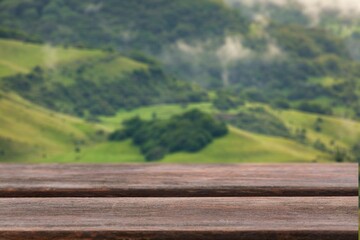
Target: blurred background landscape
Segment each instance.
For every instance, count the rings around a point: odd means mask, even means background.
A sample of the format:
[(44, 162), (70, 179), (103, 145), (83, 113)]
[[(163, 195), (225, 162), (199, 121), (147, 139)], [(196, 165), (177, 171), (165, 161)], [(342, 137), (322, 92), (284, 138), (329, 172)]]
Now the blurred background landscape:
[(169, 163), (290, 162), (357, 162), (360, 158), (360, 1), (353, 0), (118, 0), (0, 0), (0, 162), (60, 163), (111, 163), (155, 161)]

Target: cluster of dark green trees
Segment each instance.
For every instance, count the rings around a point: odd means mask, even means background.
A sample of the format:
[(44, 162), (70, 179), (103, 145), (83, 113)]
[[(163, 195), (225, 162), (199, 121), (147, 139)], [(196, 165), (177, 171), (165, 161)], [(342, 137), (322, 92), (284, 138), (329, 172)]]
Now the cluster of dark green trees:
[(183, 151), (188, 152), (196, 152), (202, 149), (214, 140), (227, 134), (228, 130), (224, 123), (214, 119), (211, 115), (202, 112), (198, 110), (192, 110), (181, 115), (174, 116), (168, 120), (164, 120), (154, 119), (149, 121), (143, 120), (137, 117), (127, 120), (123, 122), (123, 128), (114, 132), (109, 136), (109, 140), (114, 141), (121, 141), (130, 138), (135, 145), (139, 146), (147, 161), (153, 161), (162, 159), (166, 154)]

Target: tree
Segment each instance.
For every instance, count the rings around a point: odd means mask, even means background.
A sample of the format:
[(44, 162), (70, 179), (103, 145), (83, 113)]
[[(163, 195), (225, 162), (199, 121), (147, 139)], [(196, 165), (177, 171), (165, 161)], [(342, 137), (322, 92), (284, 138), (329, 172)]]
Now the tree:
[(322, 130), (322, 125), (324, 121), (323, 118), (319, 117), (318, 117), (315, 122), (314, 125), (314, 130), (318, 132), (321, 132)]
[(355, 160), (359, 162), (360, 164), (360, 142), (356, 143), (352, 148), (352, 151), (355, 157)]
[(346, 150), (342, 148), (338, 147), (335, 149), (334, 158), (336, 162), (343, 162), (347, 160), (348, 158), (348, 156)]

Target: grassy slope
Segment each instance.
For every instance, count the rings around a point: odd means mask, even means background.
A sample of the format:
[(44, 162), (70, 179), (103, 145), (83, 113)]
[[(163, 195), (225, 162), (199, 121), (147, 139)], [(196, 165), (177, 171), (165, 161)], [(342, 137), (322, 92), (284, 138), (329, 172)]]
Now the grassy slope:
[[(84, 57), (85, 61), (91, 57), (91, 67), (87, 67), (82, 73), (81, 76), (88, 81), (92, 81), (97, 84), (102, 84), (106, 81), (113, 81), (126, 74), (134, 71), (140, 69), (147, 69), (148, 65), (144, 64), (122, 56), (116, 55), (112, 55), (110, 52), (107, 56), (103, 53), (95, 57), (90, 56)], [(49, 75), (49, 84), (51, 84), (50, 82), (60, 82), (66, 86), (70, 86), (75, 83), (76, 76), (66, 76), (58, 71), (51, 71), (53, 72)], [(82, 63), (75, 59), (72, 63), (66, 65), (67, 70), (74, 75), (74, 74)], [(103, 55), (104, 57), (100, 56)]]
[[(314, 141), (318, 139), (328, 145), (331, 141), (335, 141), (336, 144), (342, 147), (348, 147), (354, 145), (358, 141), (360, 141), (360, 122), (345, 119), (337, 118), (326, 116), (321, 116), (314, 114), (305, 113), (296, 111), (283, 111), (276, 114), (292, 129), (299, 128), (299, 127), (307, 129), (308, 135), (309, 140)], [(322, 126), (322, 130), (318, 132), (314, 130), (314, 124), (318, 117), (322, 118), (324, 122), (321, 126)]]
[[(267, 105), (263, 104), (248, 104), (244, 107), (265, 107), (268, 111), (282, 120), (293, 134), (297, 129), (306, 129), (308, 141), (311, 143), (315, 142), (316, 140), (320, 140), (329, 147), (334, 147), (330, 144), (333, 140), (336, 146), (347, 148), (352, 147), (356, 142), (360, 141), (360, 122), (358, 121), (337, 117), (317, 114), (298, 111), (296, 110), (278, 110), (271, 108)], [(315, 130), (315, 123), (318, 118), (320, 118), (324, 121), (321, 125), (321, 131), (319, 132)], [(239, 110), (231, 110), (230, 113), (234, 114)]]
[(302, 162), (317, 161), (319, 162), (328, 161), (328, 157), (323, 154), (310, 148), (289, 140), (259, 135), (231, 127), (229, 135), (221, 139), (217, 140), (206, 148), (206, 149), (197, 154), (177, 153), (169, 156), (163, 161), (172, 163), (179, 162), (185, 162), (189, 163), (194, 162), (201, 162), (205, 163), (210, 162), (220, 162), (224, 163), (237, 162)]
[[(60, 155), (75, 153), (75, 142), (84, 141), (84, 145), (80, 148), (92, 148), (96, 142), (94, 134), (98, 128), (102, 128), (85, 122), (79, 119), (56, 113), (37, 106), (21, 98), (13, 93), (5, 93), (0, 91), (0, 161), (44, 162), (51, 161), (52, 157)], [(46, 46), (25, 43), (17, 41), (0, 39), (0, 78), (18, 73), (25, 73), (30, 71), (34, 67), (38, 65), (44, 67), (52, 68), (59, 64), (73, 64), (84, 59), (92, 59), (106, 56), (106, 53), (95, 50), (86, 50), (58, 48)], [(109, 64), (105, 66), (99, 64), (93, 72), (99, 74), (99, 79), (103, 73), (110, 70), (118, 72), (131, 71), (135, 69), (145, 67), (141, 64), (126, 58), (118, 57)], [(103, 153), (108, 151), (102, 149), (101, 145), (95, 147), (92, 151)]]
[(103, 62), (99, 64), (96, 64), (96, 66), (90, 70), (86, 71), (84, 76), (85, 78), (88, 74), (89, 75), (93, 78), (95, 76), (101, 80), (103, 81), (102, 76), (119, 76), (119, 74), (121, 74), (131, 72), (138, 69), (146, 69), (148, 65), (141, 63), (137, 62), (125, 57), (118, 57), (110, 61), (105, 63)]
[(95, 127), (81, 120), (53, 112), (43, 109), (24, 100), (13, 94), (1, 93), (0, 104), (0, 123), (1, 127), (0, 136), (0, 161), (40, 161), (63, 152), (74, 151), (75, 146), (74, 142), (82, 140), (89, 143), (90, 137), (95, 131)]
[(41, 45), (31, 44), (13, 40), (6, 40), (0, 39), (0, 77), (12, 75), (19, 73), (26, 73), (36, 66), (53, 67), (60, 63), (68, 63), (85, 58), (105, 56), (103, 52), (96, 50), (83, 50), (71, 48), (66, 48), (52, 47), (49, 45)]
[(137, 147), (133, 146), (129, 140), (124, 142), (116, 143), (103, 142), (89, 147), (83, 148), (80, 152), (70, 151), (55, 156), (50, 158), (44, 159), (39, 159), (31, 162), (42, 163), (138, 163), (145, 162), (144, 158), (139, 151)]

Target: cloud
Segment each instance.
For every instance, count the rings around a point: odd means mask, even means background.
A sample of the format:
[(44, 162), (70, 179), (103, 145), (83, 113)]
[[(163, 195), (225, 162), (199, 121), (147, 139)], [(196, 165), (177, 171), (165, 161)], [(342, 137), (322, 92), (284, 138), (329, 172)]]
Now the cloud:
[(285, 0), (225, 0), (226, 3), (230, 5), (235, 5), (239, 3), (245, 4), (249, 6), (253, 6), (260, 3), (273, 3), (277, 5), (283, 5), (287, 3), (289, 1)]
[(258, 13), (253, 16), (253, 22), (254, 22), (260, 26), (264, 27), (263, 28), (268, 26), (270, 22), (268, 17), (262, 14)]
[(337, 11), (344, 17), (349, 17), (360, 16), (360, 0), (226, 0), (224, 1), (230, 5), (235, 5), (239, 3), (248, 5), (249, 6), (253, 6), (256, 4), (274, 4), (279, 6), (283, 6), (291, 3), (295, 3), (299, 4), (302, 8), (303, 13), (310, 17), (314, 22), (318, 21), (320, 14), (325, 11), (329, 10), (333, 10)]
[(180, 40), (176, 42), (176, 44), (177, 48), (181, 51), (188, 54), (198, 54), (202, 52), (203, 52), (203, 47), (199, 45), (190, 45), (185, 42), (181, 40)]
[(332, 1), (326, 0), (299, 0), (299, 3), (303, 6), (303, 10), (304, 14), (308, 16), (312, 19), (313, 23), (317, 23), (319, 21), (319, 17), (322, 12), (329, 10), (334, 10), (339, 12), (339, 13), (342, 17), (351, 18), (355, 16), (360, 16), (360, 1), (358, 0), (330, 0)]
[(86, 13), (96, 13), (100, 11), (102, 9), (103, 5), (102, 3), (95, 4), (91, 3), (86, 5), (84, 10), (85, 10)]
[(252, 54), (252, 50), (245, 47), (243, 45), (240, 37), (229, 36), (225, 38), (225, 43), (218, 49), (216, 53), (220, 60), (222, 62), (226, 65), (231, 62), (237, 60), (243, 59), (251, 56)]
[(281, 58), (285, 57), (286, 53), (285, 55), (284, 53), (276, 43), (272, 42), (270, 42), (269, 44), (268, 42), (267, 51), (262, 55), (263, 59), (268, 60), (272, 60), (276, 58)]
[(225, 42), (221, 47), (220, 46), (216, 52), (216, 54), (221, 64), (222, 68), (222, 73), (221, 75), (223, 83), (224, 86), (228, 86), (230, 84), (229, 77), (229, 72), (228, 65), (232, 62), (238, 60), (244, 59), (252, 56), (253, 54), (252, 50), (247, 48), (243, 46), (241, 38), (238, 36), (228, 36), (225, 38)]
[[(222, 82), (224, 86), (229, 86), (230, 82), (230, 67), (238, 61), (256, 58), (266, 61), (270, 61), (282, 58), (286, 56), (273, 39), (269, 38), (266, 38), (268, 43), (264, 51), (258, 52), (247, 47), (243, 43), (243, 39), (241, 35), (229, 35), (224, 38), (222, 43), (210, 39), (203, 41), (188, 43), (182, 40), (178, 41), (170, 47), (163, 51), (161, 57), (162, 61), (171, 66), (181, 66), (191, 73), (202, 74), (206, 71), (206, 67), (215, 64), (219, 67)], [(267, 22), (263, 19), (259, 18), (259, 22)]]

